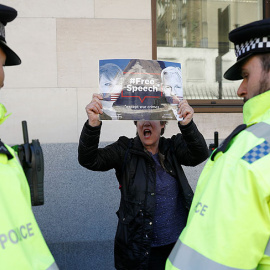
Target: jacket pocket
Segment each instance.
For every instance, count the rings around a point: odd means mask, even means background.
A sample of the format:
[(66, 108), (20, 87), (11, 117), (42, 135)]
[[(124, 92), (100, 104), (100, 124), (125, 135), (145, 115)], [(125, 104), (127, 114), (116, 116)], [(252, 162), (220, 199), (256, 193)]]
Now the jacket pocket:
[(126, 245), (131, 245), (135, 242), (138, 242), (140, 238), (142, 233), (143, 223), (143, 216), (142, 211), (138, 210), (132, 215), (130, 214), (124, 214), (123, 212), (119, 211), (116, 213), (118, 217), (118, 223), (116, 235), (116, 239), (117, 241)]
[(129, 215), (125, 215), (121, 214), (121, 211), (117, 211), (117, 215), (119, 219), (115, 240), (115, 259), (116, 265), (123, 267), (123, 269), (139, 269), (139, 267), (143, 258), (142, 253), (144, 249), (142, 239), (143, 221), (143, 217), (139, 209), (135, 216)]

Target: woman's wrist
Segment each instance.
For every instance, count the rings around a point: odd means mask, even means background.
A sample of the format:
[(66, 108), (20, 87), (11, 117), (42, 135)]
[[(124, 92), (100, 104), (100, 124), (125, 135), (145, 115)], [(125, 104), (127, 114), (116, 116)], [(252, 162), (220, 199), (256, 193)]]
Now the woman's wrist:
[(89, 119), (88, 122), (88, 124), (92, 127), (96, 127), (101, 125), (101, 121), (97, 120), (93, 120)]

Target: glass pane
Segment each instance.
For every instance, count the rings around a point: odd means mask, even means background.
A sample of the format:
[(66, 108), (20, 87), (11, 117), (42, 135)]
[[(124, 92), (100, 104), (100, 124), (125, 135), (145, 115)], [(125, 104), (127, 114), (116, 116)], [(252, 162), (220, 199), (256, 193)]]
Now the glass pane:
[(182, 64), (182, 70), (184, 93), (185, 99), (238, 99), (236, 92), (241, 81), (229, 81), (223, 78), (224, 72), (232, 65), (236, 62), (233, 44), (228, 39), (228, 32), (237, 27), (256, 20), (262, 19), (262, 0), (174, 0), (157, 0), (157, 59), (160, 60), (178, 62)]

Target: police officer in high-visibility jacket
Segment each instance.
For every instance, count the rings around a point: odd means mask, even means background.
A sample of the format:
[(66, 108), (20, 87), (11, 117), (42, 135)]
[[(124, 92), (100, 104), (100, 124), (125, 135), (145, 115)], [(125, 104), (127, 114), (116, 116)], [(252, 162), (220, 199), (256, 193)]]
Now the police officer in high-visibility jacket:
[[(0, 215), (1, 219), (0, 224), (0, 269), (7, 270), (57, 270), (58, 268), (52, 255), (49, 250), (37, 224), (31, 208), (31, 201), (28, 183), (23, 170), (17, 157), (12, 148), (0, 141)], [(19, 65), (22, 62), (15, 52), (10, 49), (5, 40), (5, 25), (15, 19), (17, 15), (17, 10), (0, 4), (0, 87), (2, 87), (4, 82), (4, 75), (3, 66)], [(6, 108), (0, 103), (0, 124), (2, 124), (6, 118)]]
[(270, 132), (270, 18), (242, 26), (230, 32), (229, 38), (235, 45), (235, 50), (237, 57), (237, 62), (225, 72), (224, 77), (230, 80), (243, 80), (236, 94), (244, 99), (243, 114), (244, 123), (235, 129), (231, 134), (212, 154), (205, 166), (199, 179), (188, 219), (187, 225), (167, 260), (166, 270), (247, 270), (270, 270), (270, 264)]

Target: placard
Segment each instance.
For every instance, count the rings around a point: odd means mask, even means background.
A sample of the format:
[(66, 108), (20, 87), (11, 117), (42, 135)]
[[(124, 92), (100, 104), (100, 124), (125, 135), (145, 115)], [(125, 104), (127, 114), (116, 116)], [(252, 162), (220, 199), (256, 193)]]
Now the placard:
[(103, 97), (102, 104), (104, 113), (100, 115), (100, 120), (176, 120), (181, 121), (177, 113), (179, 101), (183, 99), (183, 93), (181, 63), (154, 60), (132, 59), (107, 59), (99, 61), (99, 85), (100, 93)]

